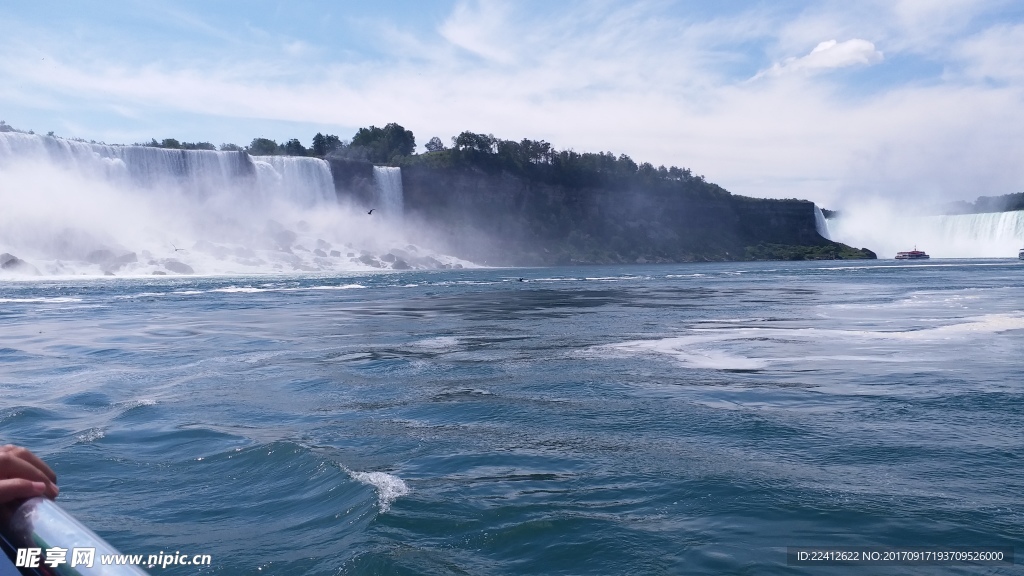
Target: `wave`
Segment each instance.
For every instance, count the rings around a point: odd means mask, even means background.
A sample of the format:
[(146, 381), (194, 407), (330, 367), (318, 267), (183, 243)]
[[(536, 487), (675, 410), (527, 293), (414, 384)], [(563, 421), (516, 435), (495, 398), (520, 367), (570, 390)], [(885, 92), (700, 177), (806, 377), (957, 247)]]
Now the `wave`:
[(348, 470), (344, 470), (355, 480), (372, 487), (376, 490), (378, 498), (378, 506), (381, 513), (387, 513), (395, 500), (400, 497), (409, 494), (410, 490), (403, 480), (396, 476), (382, 472), (361, 472)]

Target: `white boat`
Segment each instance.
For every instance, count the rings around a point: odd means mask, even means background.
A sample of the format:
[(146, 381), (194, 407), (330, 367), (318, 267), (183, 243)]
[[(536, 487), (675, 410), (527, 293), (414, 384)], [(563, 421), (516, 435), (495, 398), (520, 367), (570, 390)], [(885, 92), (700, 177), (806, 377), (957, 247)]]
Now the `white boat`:
[(1022, 248), (1019, 252), (1018, 257), (1019, 255), (1019, 259), (1024, 260), (1024, 248)]

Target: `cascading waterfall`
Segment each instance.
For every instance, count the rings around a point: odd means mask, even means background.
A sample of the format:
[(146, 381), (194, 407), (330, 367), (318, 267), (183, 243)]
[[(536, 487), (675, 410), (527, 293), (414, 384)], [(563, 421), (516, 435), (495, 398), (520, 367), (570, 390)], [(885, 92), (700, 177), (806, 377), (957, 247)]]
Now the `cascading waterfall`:
[(282, 156), (251, 156), (256, 169), (257, 184), (262, 194), (267, 197), (283, 198), (299, 206), (310, 208), (323, 207), (335, 202), (334, 184), (328, 163), (317, 158)]
[(27, 160), (73, 169), (84, 176), (99, 177), (113, 183), (128, 184), (142, 188), (175, 187), (200, 198), (207, 197), (238, 185), (239, 181), (256, 176), (253, 163), (245, 152), (222, 152), (199, 150), (183, 150), (136, 146), (114, 146), (11, 132), (0, 134), (0, 162), (8, 163)]
[(374, 166), (374, 178), (378, 194), (377, 199), (378, 204), (376, 208), (380, 211), (382, 216), (395, 220), (400, 220), (404, 211), (404, 204), (401, 174), (401, 169), (397, 167), (380, 167)]
[(827, 221), (821, 209), (816, 204), (814, 207), (816, 230), (819, 235), (828, 240), (832, 240)]
[(401, 174), (397, 168), (382, 169), (377, 177), (383, 218), (367, 219), (365, 212), (354, 212), (338, 203), (328, 162), (313, 157), (251, 156), (247, 153), (96, 144), (16, 132), (1, 132), (0, 137), (0, 274), (109, 275), (180, 274), (184, 273), (229, 274), (330, 271), (381, 268), (432, 268), (468, 264), (454, 258), (430, 253), (409, 244), (397, 224), (402, 212)]
[(878, 209), (859, 213), (844, 210), (843, 215), (828, 222), (834, 240), (859, 247), (863, 246), (875, 251), (882, 258), (893, 258), (897, 252), (917, 248), (927, 252), (934, 258), (1014, 258), (1024, 243), (1024, 211), (938, 216), (904, 216), (894, 211)]

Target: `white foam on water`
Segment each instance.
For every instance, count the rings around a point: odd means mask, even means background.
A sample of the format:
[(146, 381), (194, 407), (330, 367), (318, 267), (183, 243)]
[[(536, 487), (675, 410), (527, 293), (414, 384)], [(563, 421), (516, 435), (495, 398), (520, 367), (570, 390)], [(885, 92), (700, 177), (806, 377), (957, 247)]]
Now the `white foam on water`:
[[(783, 358), (770, 354), (771, 341), (803, 342), (810, 347), (819, 342), (892, 341), (922, 342), (969, 341), (980, 335), (989, 335), (1024, 329), (1024, 314), (1010, 313), (961, 318), (953, 321), (937, 319), (932, 321), (951, 323), (909, 330), (868, 330), (826, 329), (810, 327), (794, 328), (770, 327), (693, 328), (687, 335), (646, 340), (637, 340), (596, 346), (588, 349), (583, 353), (603, 357), (631, 357), (645, 355), (668, 357), (687, 367), (720, 370), (760, 370), (769, 368), (772, 363), (782, 361), (812, 360), (810, 356), (795, 358)], [(729, 342), (749, 350), (762, 350), (771, 358), (739, 356), (722, 348)], [(870, 359), (858, 356), (860, 360)]]
[(672, 337), (654, 340), (639, 340), (599, 346), (592, 348), (594, 352), (628, 356), (641, 355), (662, 355), (667, 356), (688, 367), (721, 370), (760, 370), (768, 367), (768, 362), (763, 359), (743, 357), (730, 354), (722, 350), (708, 347), (710, 341), (727, 339), (692, 337)]
[(101, 439), (105, 436), (105, 431), (101, 428), (92, 428), (76, 436), (77, 440), (81, 442), (88, 443)]
[(438, 337), (430, 338), (413, 342), (410, 346), (417, 348), (433, 350), (451, 350), (456, 348), (461, 344), (461, 340), (459, 338), (450, 336), (442, 336)]
[(379, 511), (383, 514), (389, 511), (392, 503), (399, 497), (406, 495), (411, 491), (401, 478), (393, 475), (382, 472), (359, 472), (346, 470), (350, 477), (359, 482), (373, 487), (377, 491)]
[(329, 285), (319, 286), (313, 286), (306, 288), (298, 288), (292, 290), (300, 290), (304, 289), (311, 290), (341, 290), (358, 289), (367, 288), (363, 285), (357, 284), (353, 283), (353, 284), (338, 285), (334, 286)]
[(210, 290), (210, 292), (227, 293), (257, 293), (274, 291), (270, 289), (265, 289), (250, 287), (235, 287), (231, 287), (221, 288)]
[(40, 298), (0, 298), (0, 303), (45, 303), (49, 304), (56, 303), (69, 303), (80, 302), (83, 300), (79, 298), (62, 297), (48, 298), (38, 297)]

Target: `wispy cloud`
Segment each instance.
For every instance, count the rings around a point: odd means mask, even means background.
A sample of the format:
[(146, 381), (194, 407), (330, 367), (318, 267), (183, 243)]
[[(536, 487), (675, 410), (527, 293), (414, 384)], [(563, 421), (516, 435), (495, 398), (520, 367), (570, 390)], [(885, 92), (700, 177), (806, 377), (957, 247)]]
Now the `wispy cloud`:
[(819, 43), (810, 53), (804, 56), (788, 58), (782, 62), (774, 64), (771, 68), (758, 73), (757, 77), (768, 76), (777, 76), (789, 73), (816, 73), (836, 69), (859, 65), (863, 66), (875, 64), (883, 60), (883, 53), (875, 48), (872, 42), (861, 39), (852, 39), (840, 43), (833, 39)]

